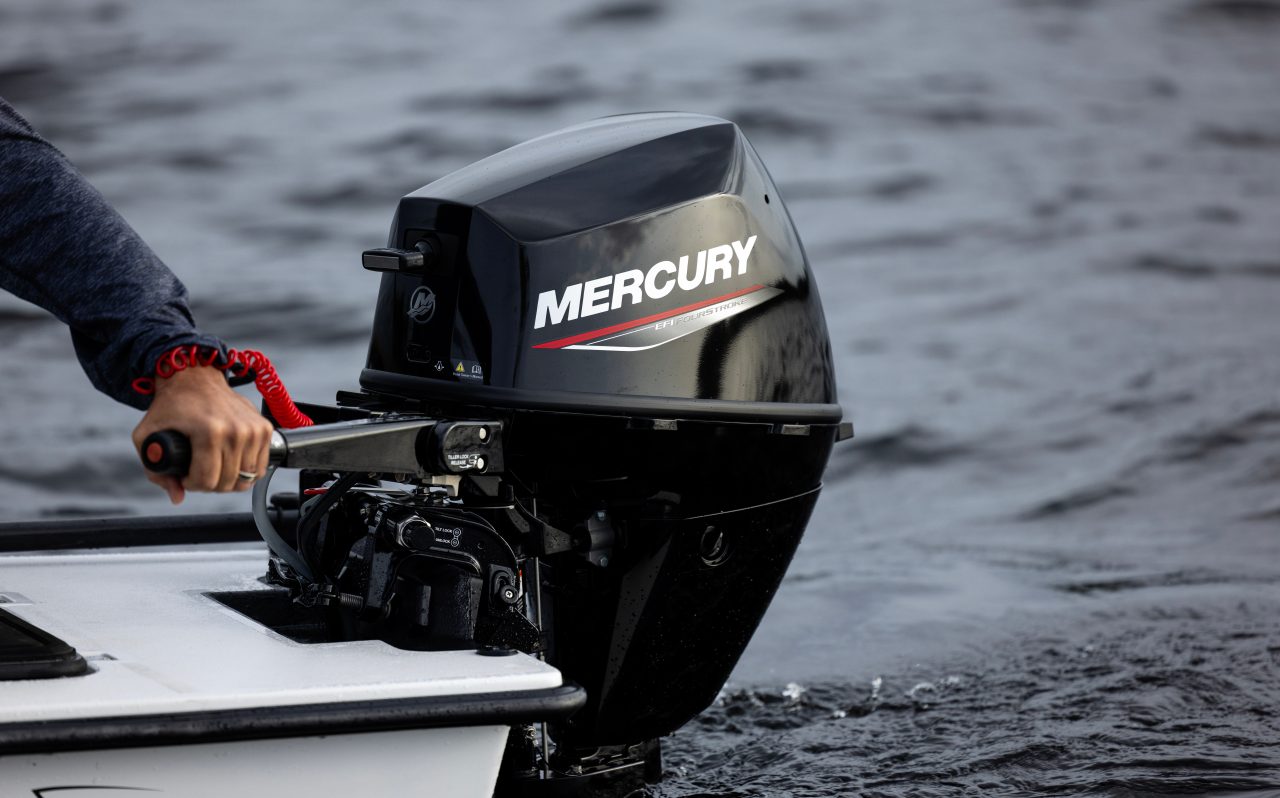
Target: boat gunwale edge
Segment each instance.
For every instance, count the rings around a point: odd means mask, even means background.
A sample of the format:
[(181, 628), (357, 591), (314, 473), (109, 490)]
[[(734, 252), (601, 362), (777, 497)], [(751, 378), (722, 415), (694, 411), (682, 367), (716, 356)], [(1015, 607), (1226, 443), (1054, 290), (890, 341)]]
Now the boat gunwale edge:
[(0, 725), (0, 757), (28, 754), (44, 754), (77, 751), (206, 744), (291, 737), (305, 737), (436, 728), (509, 725), (567, 718), (586, 704), (586, 689), (571, 682), (556, 687), (506, 692), (388, 699), (127, 716), (22, 722)]

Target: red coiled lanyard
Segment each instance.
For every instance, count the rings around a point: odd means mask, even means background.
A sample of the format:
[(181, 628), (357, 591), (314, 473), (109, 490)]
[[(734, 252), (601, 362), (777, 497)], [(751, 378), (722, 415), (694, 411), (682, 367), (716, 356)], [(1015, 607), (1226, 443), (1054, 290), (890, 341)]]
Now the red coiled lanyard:
[[(313, 426), (313, 421), (298, 409), (269, 359), (259, 351), (229, 349), (224, 361), (219, 350), (192, 344), (176, 347), (160, 356), (157, 361), (155, 371), (156, 378), (168, 378), (177, 372), (193, 366), (208, 367), (220, 367), (236, 378), (251, 374), (256, 387), (262, 396), (272, 416), (280, 426), (287, 428)], [(133, 381), (132, 388), (142, 395), (152, 395), (155, 390), (155, 378), (141, 377)]]

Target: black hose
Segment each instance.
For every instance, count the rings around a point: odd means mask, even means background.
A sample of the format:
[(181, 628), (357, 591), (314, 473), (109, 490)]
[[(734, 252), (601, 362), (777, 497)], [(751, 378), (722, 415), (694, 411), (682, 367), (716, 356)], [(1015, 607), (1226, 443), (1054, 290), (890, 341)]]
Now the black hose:
[(349, 472), (342, 475), (330, 485), (327, 491), (317, 499), (303, 506), (297, 529), (297, 539), (304, 558), (315, 574), (322, 574), (322, 564), (319, 552), (311, 551), (310, 543), (321, 518), (333, 507), (346, 491), (353, 487), (363, 474), (356, 472)]

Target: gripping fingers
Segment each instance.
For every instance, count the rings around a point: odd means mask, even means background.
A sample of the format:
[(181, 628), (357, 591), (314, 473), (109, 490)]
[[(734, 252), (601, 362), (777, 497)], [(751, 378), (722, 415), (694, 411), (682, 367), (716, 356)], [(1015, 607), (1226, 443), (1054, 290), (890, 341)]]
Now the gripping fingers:
[[(257, 480), (265, 474), (269, 453), (269, 443), (272, 427), (265, 419), (257, 418), (245, 431), (244, 443), (236, 457), (235, 462), (239, 463), (235, 476), (234, 491), (248, 491)], [(253, 475), (249, 479), (244, 475)]]
[(238, 424), (226, 433), (225, 441), (222, 447), (222, 469), (217, 488), (218, 492), (230, 492), (240, 490), (243, 481), (239, 480), (239, 474), (242, 462), (247, 459), (245, 454), (251, 435), (251, 430), (245, 424)]
[(167, 494), (172, 504), (177, 505), (181, 503), (185, 496), (185, 491), (183, 487), (182, 480), (177, 477), (170, 475), (164, 475), (147, 472), (146, 477), (149, 481), (163, 488)]
[(209, 425), (197, 433), (188, 435), (192, 440), (193, 457), (189, 474), (183, 481), (183, 486), (187, 491), (210, 492), (217, 490), (223, 478), (225, 468), (224, 459), (226, 455), (225, 436), (225, 429), (217, 425)]
[(158, 430), (172, 430), (187, 436), (191, 445), (191, 462), (188, 475), (180, 484), (152, 481), (163, 486), (174, 500), (181, 500), (183, 491), (218, 492), (242, 491), (251, 486), (254, 480), (240, 478), (241, 471), (260, 477), (265, 471), (272, 424), (255, 409), (253, 404), (230, 388), (220, 368), (186, 368), (157, 381), (155, 394), (150, 407), (134, 433), (135, 446), (141, 446), (147, 435)]
[(259, 426), (255, 440), (256, 456), (249, 459), (252, 464), (247, 470), (251, 470), (259, 479), (265, 475), (269, 463), (270, 441), (273, 429), (269, 422)]
[[(273, 430), (271, 423), (261, 416), (247, 399), (243, 401), (251, 414), (250, 419), (248, 440), (239, 460), (241, 464), (237, 478), (238, 483), (235, 489), (241, 491), (250, 489), (258, 477), (264, 476), (268, 465), (270, 436)], [(255, 479), (244, 479), (243, 474), (253, 474)]]

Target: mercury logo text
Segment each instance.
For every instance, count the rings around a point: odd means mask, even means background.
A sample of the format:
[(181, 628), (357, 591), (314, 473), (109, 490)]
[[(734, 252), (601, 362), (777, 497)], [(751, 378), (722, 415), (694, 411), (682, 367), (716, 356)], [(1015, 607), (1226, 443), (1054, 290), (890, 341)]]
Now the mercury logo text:
[(625, 304), (635, 305), (650, 299), (661, 299), (676, 290), (691, 291), (703, 285), (745, 274), (757, 236), (753, 235), (745, 240), (714, 246), (691, 255), (681, 255), (678, 261), (662, 260), (645, 270), (633, 269), (571, 285), (559, 292), (554, 289), (538, 294), (534, 329), (618, 309)]

